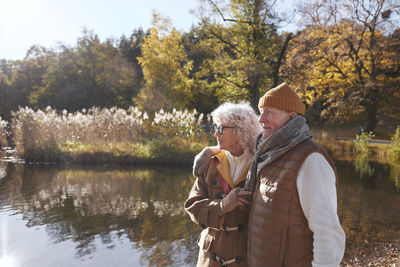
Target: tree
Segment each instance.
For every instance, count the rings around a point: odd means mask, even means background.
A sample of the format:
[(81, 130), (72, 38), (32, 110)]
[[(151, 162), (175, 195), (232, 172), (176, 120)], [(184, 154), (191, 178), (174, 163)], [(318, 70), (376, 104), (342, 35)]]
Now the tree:
[(373, 131), (382, 115), (388, 96), (393, 96), (399, 88), (388, 86), (394, 79), (398, 79), (399, 73), (393, 76), (389, 76), (387, 70), (391, 64), (400, 64), (394, 61), (393, 52), (386, 49), (390, 42), (389, 36), (395, 25), (394, 19), (391, 14), (400, 10), (400, 6), (388, 0), (361, 0), (343, 1), (339, 0), (325, 1), (318, 0), (303, 8), (303, 16), (309, 25), (296, 36), (296, 44), (291, 47), (290, 57), (287, 69), (294, 68), (300, 62), (303, 69), (300, 73), (304, 74), (305, 78), (297, 80), (293, 76), (293, 82), (304, 88), (310, 89), (303, 92), (310, 103), (320, 100), (324, 101), (325, 109), (321, 115), (333, 121), (337, 120), (343, 121), (360, 118), (364, 113), (367, 119), (366, 131)]
[(168, 21), (156, 14), (153, 14), (153, 28), (150, 29), (150, 34), (144, 38), (142, 46), (142, 56), (137, 58), (142, 68), (145, 81), (145, 85), (141, 90), (139, 95), (136, 99), (136, 103), (146, 111), (153, 112), (162, 108), (168, 110), (175, 108), (181, 109), (186, 108), (192, 99), (191, 86), (192, 81), (189, 77), (190, 69), (191, 71), (193, 62), (188, 60), (182, 41), (182, 35), (174, 29), (170, 30), (170, 25)]
[(65, 109), (73, 111), (94, 106), (109, 107), (114, 105), (126, 108), (132, 104), (132, 98), (136, 95), (138, 91), (136, 79), (137, 75), (131, 64), (126, 61), (122, 55), (119, 49), (115, 47), (112, 40), (100, 41), (97, 35), (84, 29), (83, 36), (78, 39), (77, 46), (72, 48), (62, 45), (59, 47), (60, 51), (51, 62), (44, 76), (44, 84), (30, 95), (31, 103), (37, 107), (44, 107), (49, 105), (59, 109)]
[(49, 60), (53, 55), (51, 51), (41, 46), (32, 46), (27, 52), (25, 58), (21, 60), (7, 62), (3, 62), (2, 69), (3, 75), (0, 87), (1, 93), (1, 98), (0, 102), (2, 117), (8, 119), (10, 118), (10, 111), (14, 111), (20, 106), (30, 106), (30, 102), (29, 95), (43, 85), (43, 76), (46, 72), (49, 65)]
[[(253, 107), (257, 109), (260, 91), (265, 91), (278, 84), (279, 80), (278, 72), (286, 47), (291, 35), (281, 36), (277, 34), (277, 28), (281, 20), (274, 10), (274, 1), (254, 0), (232, 0), (225, 4), (210, 0), (204, 2), (200, 14), (205, 38), (198, 44), (210, 50), (210, 57), (205, 60), (195, 78), (202, 81), (204, 87), (215, 91), (220, 102), (227, 101), (238, 101), (245, 100), (250, 101)], [(286, 37), (286, 41), (282, 40)]]
[(204, 61), (212, 57), (212, 52), (205, 46), (199, 45), (205, 34), (201, 27), (195, 27), (193, 26), (189, 32), (183, 35), (183, 43), (187, 55), (189, 60), (193, 62), (193, 67), (189, 75), (193, 82), (191, 85), (191, 90), (193, 97), (189, 105), (195, 108), (198, 112), (203, 113), (211, 113), (215, 108), (218, 104), (218, 100), (215, 89), (208, 86), (204, 79), (196, 79), (196, 76), (199, 71), (201, 71), (201, 67)]
[(144, 37), (149, 33), (145, 33), (141, 28), (133, 31), (130, 37), (128, 38), (123, 35), (120, 39), (119, 44), (119, 48), (124, 58), (131, 64), (135, 71), (136, 75), (136, 88), (140, 89), (144, 81), (143, 80), (143, 74), (142, 69), (138, 62), (137, 58), (142, 56), (141, 46), (144, 40)]

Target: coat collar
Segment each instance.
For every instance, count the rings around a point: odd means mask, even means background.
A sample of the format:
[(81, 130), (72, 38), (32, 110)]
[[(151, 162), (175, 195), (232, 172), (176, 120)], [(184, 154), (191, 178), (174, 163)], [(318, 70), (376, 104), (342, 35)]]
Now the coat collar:
[(233, 183), (232, 177), (231, 175), (229, 162), (225, 150), (222, 150), (222, 151), (214, 156), (219, 162), (218, 167), (217, 165), (217, 170), (222, 176), (232, 189), (234, 188), (240, 183), (245, 180), (248, 171), (250, 166), (250, 164), (245, 168), (240, 176), (237, 180), (236, 183)]

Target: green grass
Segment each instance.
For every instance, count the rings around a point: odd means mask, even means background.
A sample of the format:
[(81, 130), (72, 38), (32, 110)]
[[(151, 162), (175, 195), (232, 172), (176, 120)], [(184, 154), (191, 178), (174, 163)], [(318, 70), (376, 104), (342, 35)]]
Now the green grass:
[(149, 140), (145, 140), (135, 143), (86, 144), (69, 142), (58, 145), (52, 148), (40, 149), (25, 151), (24, 157), (27, 162), (48, 162), (52, 163), (57, 162), (87, 164), (165, 164), (172, 165), (186, 164), (188, 165), (193, 163), (194, 156), (209, 144), (194, 142), (188, 142), (177, 139), (156, 140), (158, 139)]

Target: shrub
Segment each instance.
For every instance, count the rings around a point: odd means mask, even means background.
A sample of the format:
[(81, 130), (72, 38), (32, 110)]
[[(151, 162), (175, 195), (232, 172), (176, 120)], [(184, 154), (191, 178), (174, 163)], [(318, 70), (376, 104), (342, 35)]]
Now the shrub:
[(394, 134), (391, 139), (391, 144), (389, 150), (390, 160), (394, 163), (400, 164), (400, 126), (398, 126)]
[(354, 153), (357, 155), (366, 155), (370, 154), (371, 150), (369, 147), (369, 142), (374, 136), (375, 135), (371, 132), (363, 132), (359, 135), (357, 135), (355, 140), (354, 141), (355, 144), (354, 149)]

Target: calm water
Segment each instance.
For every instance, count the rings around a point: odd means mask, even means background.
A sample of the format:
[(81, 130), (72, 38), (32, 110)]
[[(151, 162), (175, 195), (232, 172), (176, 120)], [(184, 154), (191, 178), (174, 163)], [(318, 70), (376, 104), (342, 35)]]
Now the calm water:
[[(196, 241), (200, 228), (190, 221), (182, 207), (193, 182), (190, 168), (179, 169), (173, 168), (137, 168), (105, 167), (99, 168), (42, 166), (36, 167), (20, 164), (0, 163), (0, 228), (0, 266), (27, 266), (31, 267), (82, 266), (195, 266), (198, 247)], [(354, 258), (360, 253), (367, 253), (383, 242), (389, 242), (400, 238), (400, 205), (399, 172), (383, 165), (357, 165), (358, 171), (353, 163), (340, 163), (337, 168), (340, 177), (338, 191), (339, 215), (347, 237), (347, 245), (345, 258)]]

